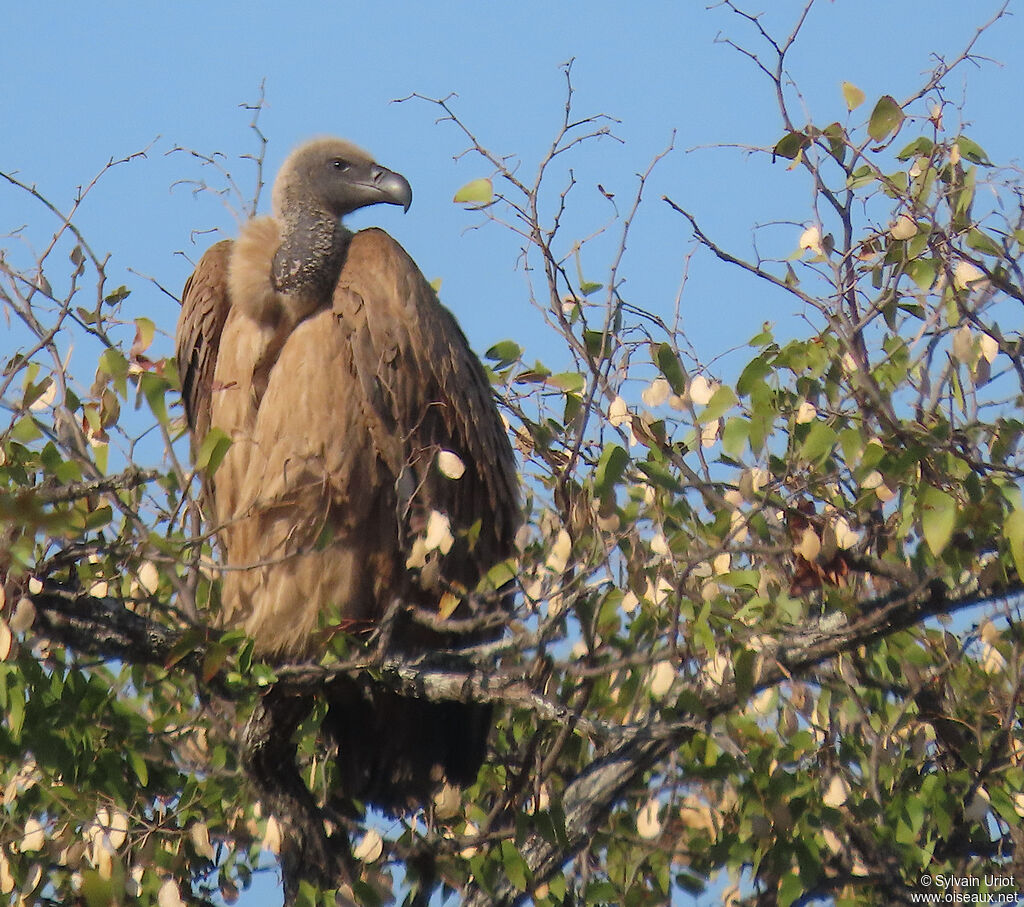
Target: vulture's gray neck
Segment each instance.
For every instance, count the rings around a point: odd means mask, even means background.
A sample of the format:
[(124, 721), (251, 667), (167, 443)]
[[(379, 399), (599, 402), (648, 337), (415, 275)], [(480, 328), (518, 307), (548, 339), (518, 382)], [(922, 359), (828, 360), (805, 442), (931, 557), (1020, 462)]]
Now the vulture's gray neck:
[(326, 298), (332, 293), (342, 266), (346, 249), (352, 234), (341, 223), (337, 216), (314, 206), (290, 206), (278, 216), (281, 242), (273, 260), (272, 275), (274, 287), (278, 292), (310, 294)]

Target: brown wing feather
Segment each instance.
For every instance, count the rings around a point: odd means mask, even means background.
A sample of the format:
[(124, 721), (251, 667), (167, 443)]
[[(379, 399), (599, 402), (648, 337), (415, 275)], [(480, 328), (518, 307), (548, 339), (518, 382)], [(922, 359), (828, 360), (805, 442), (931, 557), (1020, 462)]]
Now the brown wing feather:
[(176, 357), (182, 388), (182, 397), (192, 434), (192, 450), (196, 451), (210, 428), (211, 398), (217, 354), (224, 325), (230, 307), (227, 288), (227, 271), (233, 243), (228, 239), (216, 244), (205, 253), (185, 285), (182, 296), (182, 305), (176, 333)]
[[(454, 531), (466, 531), (480, 520), (480, 535), (472, 552), (458, 545), (446, 560), (460, 569), (442, 570), (445, 579), (474, 584), (482, 571), (509, 555), (519, 518), (518, 489), (514, 460), (506, 432), (495, 406), (487, 376), (452, 315), (441, 304), (413, 261), (399, 244), (380, 229), (368, 229), (354, 236), (334, 296), (334, 309), (346, 341), (347, 364), (357, 380), (369, 432), (398, 490), (399, 516), (408, 539), (420, 530), (430, 510), (439, 510), (449, 517)], [(437, 468), (437, 455), (442, 449), (455, 453), (465, 464), (465, 474), (457, 480), (446, 476)]]

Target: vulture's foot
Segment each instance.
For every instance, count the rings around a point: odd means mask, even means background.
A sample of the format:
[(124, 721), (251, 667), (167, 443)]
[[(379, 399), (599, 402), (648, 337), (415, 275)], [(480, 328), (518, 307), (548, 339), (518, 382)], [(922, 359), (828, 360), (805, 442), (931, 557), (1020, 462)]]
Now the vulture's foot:
[(339, 825), (331, 835), (326, 832), (324, 815), (300, 776), (296, 762), (296, 745), (292, 738), (301, 721), (308, 715), (312, 706), (312, 698), (289, 695), (273, 687), (258, 703), (243, 732), (242, 759), (245, 770), (258, 789), (262, 800), (281, 825), (283, 834), (281, 855), (285, 905), (293, 904), (302, 879), (327, 888), (335, 888), (352, 880), (354, 864), (346, 832)]

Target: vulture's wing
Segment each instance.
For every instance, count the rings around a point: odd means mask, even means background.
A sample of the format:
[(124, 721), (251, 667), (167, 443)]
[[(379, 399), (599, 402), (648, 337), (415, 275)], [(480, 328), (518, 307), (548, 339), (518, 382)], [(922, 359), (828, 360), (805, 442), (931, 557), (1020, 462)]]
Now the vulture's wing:
[[(354, 235), (334, 296), (334, 310), (345, 339), (346, 364), (361, 388), (368, 434), (396, 483), (399, 522), (410, 536), (422, 531), (432, 509), (446, 514), (454, 530), (468, 531), (479, 521), (478, 550), (470, 558), (485, 569), (509, 554), (519, 515), (518, 488), (514, 459), (505, 428), (496, 409), (487, 376), (452, 315), (441, 304), (413, 261), (399, 244), (380, 229), (368, 229)], [(458, 479), (439, 467), (439, 454), (455, 453), (466, 470)]]
[(227, 285), (228, 263), (231, 255), (232, 241), (224, 240), (216, 244), (205, 253), (186, 283), (182, 296), (182, 305), (176, 333), (176, 357), (182, 388), (182, 397), (191, 432), (193, 453), (197, 450), (210, 427), (212, 391), (217, 354), (224, 325), (229, 309)]

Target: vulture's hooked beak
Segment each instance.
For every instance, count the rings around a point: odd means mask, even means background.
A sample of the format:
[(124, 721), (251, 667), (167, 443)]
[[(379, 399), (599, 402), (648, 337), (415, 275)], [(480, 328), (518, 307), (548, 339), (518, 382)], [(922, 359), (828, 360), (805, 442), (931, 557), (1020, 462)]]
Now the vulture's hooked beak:
[(408, 181), (401, 175), (378, 165), (371, 172), (371, 185), (381, 193), (381, 202), (399, 205), (407, 212), (412, 203), (412, 190)]

